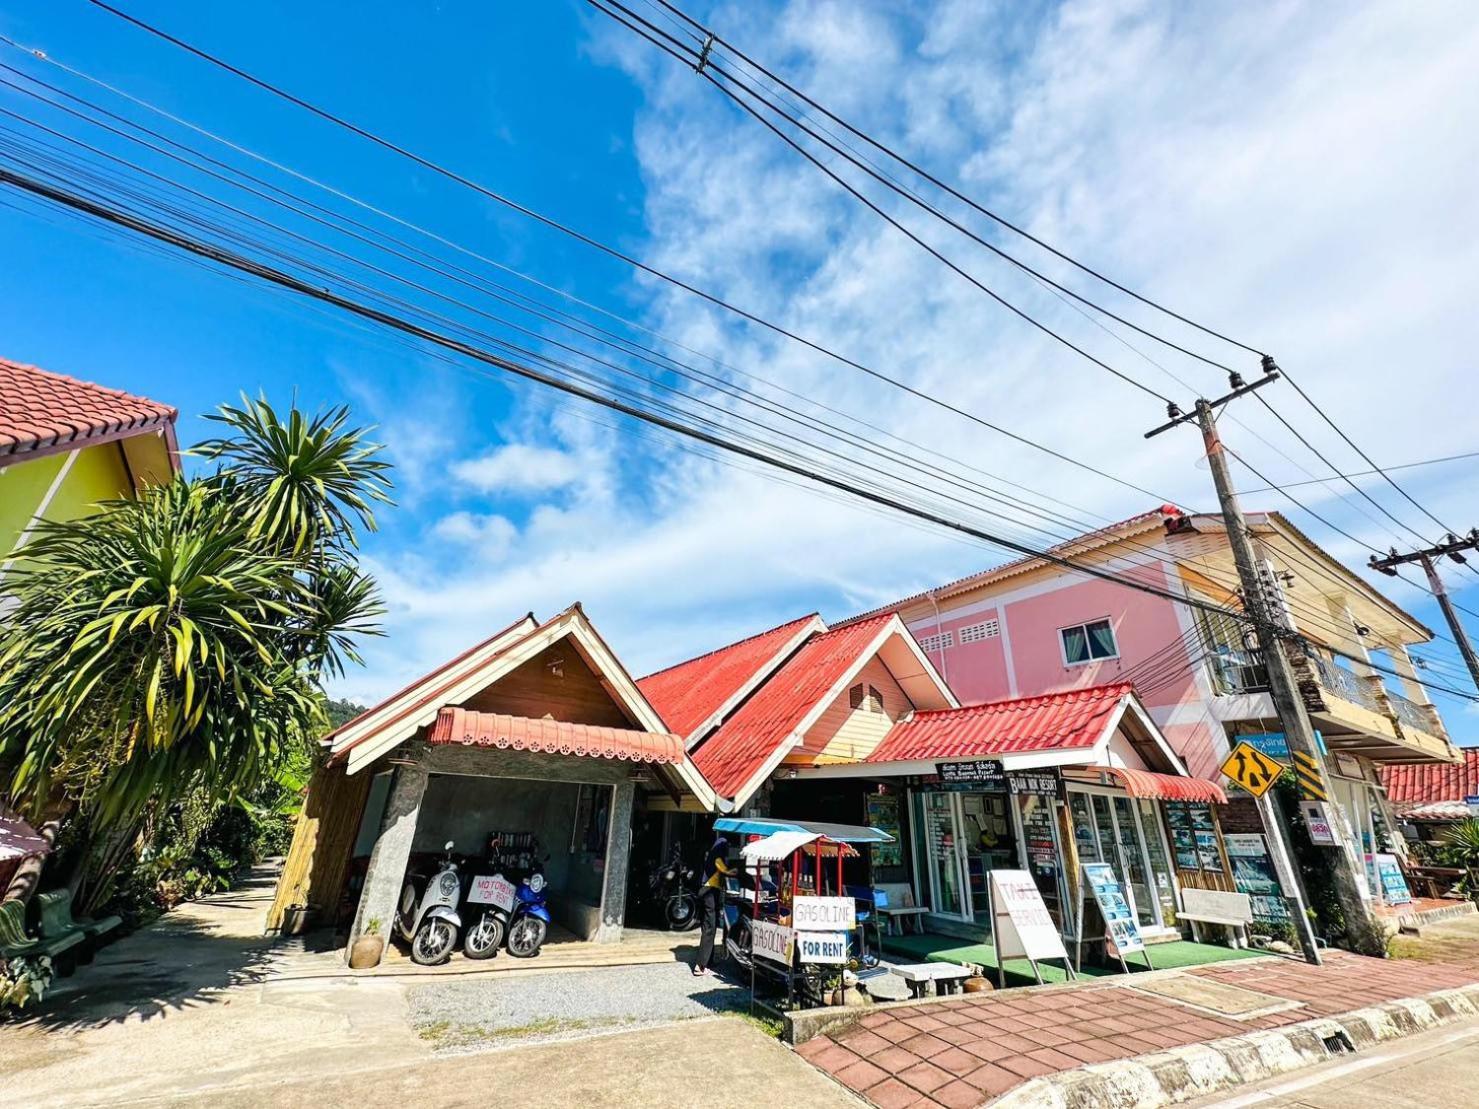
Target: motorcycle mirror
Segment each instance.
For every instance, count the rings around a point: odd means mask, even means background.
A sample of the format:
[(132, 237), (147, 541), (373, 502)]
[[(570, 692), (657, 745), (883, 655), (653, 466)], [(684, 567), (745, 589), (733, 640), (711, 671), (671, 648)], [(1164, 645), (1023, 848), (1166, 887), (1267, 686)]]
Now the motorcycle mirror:
[(444, 851), (451, 852), (455, 845), (454, 841), (447, 841), (444, 845)]

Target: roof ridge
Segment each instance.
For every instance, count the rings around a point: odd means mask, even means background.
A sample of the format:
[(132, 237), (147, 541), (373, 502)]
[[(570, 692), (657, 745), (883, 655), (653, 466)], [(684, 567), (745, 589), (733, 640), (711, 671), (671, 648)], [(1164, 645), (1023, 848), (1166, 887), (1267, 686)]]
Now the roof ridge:
[[(820, 613), (815, 611), (807, 615), (783, 622), (772, 627), (720, 646), (644, 675), (636, 680), (642, 682), (680, 668), (765, 637), (792, 625), (797, 625), (815, 619), (820, 619)], [(828, 634), (832, 629), (828, 628), (821, 634)]]

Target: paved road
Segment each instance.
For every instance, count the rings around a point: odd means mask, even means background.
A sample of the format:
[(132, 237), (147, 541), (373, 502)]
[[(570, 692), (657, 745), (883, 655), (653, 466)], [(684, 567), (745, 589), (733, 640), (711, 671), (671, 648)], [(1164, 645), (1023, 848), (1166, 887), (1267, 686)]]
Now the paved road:
[(1245, 1088), (1231, 1097), (1215, 1097), (1192, 1104), (1205, 1109), (1369, 1109), (1429, 1109), (1475, 1105), (1479, 1100), (1475, 1077), (1479, 1075), (1479, 1019), (1437, 1029), (1330, 1062), (1308, 1070)]
[[(110, 946), (20, 1021), (0, 1025), (0, 1105), (40, 1109), (100, 1105), (353, 1105), (357, 1109), (531, 1101), (552, 1109), (641, 1106), (679, 1109), (753, 1101), (769, 1105), (803, 1103), (810, 1109), (855, 1109), (861, 1103), (759, 1028), (735, 1016), (711, 1017), (745, 995), (711, 978), (693, 979), (683, 964), (458, 978), (361, 976), (343, 972), (338, 963), (262, 937), (261, 928), (273, 887), (266, 872), (240, 890), (181, 907), (151, 927)], [(612, 1031), (618, 1003), (646, 1024), (635, 1031)]]

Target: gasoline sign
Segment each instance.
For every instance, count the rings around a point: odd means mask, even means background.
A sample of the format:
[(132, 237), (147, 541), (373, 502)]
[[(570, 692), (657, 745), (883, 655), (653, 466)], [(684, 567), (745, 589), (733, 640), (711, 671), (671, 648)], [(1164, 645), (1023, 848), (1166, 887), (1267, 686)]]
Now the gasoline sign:
[(792, 929), (762, 920), (755, 920), (751, 923), (752, 951), (756, 957), (789, 966), (791, 962), (795, 934)]
[(1221, 772), (1255, 797), (1262, 797), (1285, 770), (1284, 765), (1248, 743), (1242, 741), (1232, 751), (1221, 767)]
[(794, 900), (792, 926), (798, 931), (829, 931), (842, 929), (850, 930), (856, 927), (856, 903), (852, 897), (826, 897), (798, 896)]

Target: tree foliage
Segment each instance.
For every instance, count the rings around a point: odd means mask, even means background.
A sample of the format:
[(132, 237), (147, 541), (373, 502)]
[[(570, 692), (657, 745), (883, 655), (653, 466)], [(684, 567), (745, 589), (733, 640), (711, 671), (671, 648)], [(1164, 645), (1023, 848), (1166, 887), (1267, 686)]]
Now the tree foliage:
[(33, 813), (62, 796), (96, 828), (135, 822), (148, 808), (201, 791), (219, 801), (243, 798), (296, 761), (307, 743), (327, 730), (320, 681), (356, 659), (355, 641), (376, 631), (377, 593), (355, 562), (356, 528), (374, 528), (373, 504), (389, 502), (388, 466), (342, 408), (311, 420), (294, 410), (281, 420), (265, 401), (244, 399), (241, 408), (223, 407), (215, 417), (233, 432), (198, 449), (216, 469), (101, 506), (97, 513), (76, 521), (41, 524), (6, 584), (19, 603), (0, 632), (0, 762), (15, 768), (9, 785), (13, 800)]

